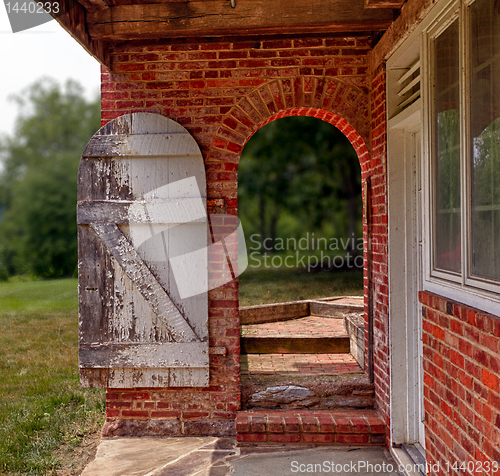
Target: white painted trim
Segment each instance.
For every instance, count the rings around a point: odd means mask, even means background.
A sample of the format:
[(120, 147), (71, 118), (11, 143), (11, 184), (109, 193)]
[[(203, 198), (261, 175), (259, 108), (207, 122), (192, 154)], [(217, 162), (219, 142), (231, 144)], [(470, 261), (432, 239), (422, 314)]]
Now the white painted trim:
[[(420, 131), (420, 100), (411, 111), (404, 111), (391, 120), (393, 125), (388, 132), (388, 186), (389, 312), (389, 337), (391, 374), (390, 385), (391, 425), (391, 444), (417, 443), (420, 439), (420, 431), (421, 387), (421, 372), (418, 367), (421, 363), (419, 356), (419, 322), (420, 316), (417, 292), (420, 288), (422, 278), (419, 261), (420, 241), (419, 166), (418, 161), (421, 155), (421, 141), (416, 136)], [(402, 119), (400, 124), (394, 123), (397, 118)]]
[[(422, 277), (419, 261), (421, 235), (420, 204), (419, 164), (415, 163), (422, 154), (421, 145), (415, 143), (415, 134), (421, 131), (422, 113), (422, 99), (420, 98), (388, 121), (388, 146), (387, 155), (388, 185), (389, 315), (390, 377), (391, 433), (391, 445), (412, 444), (419, 441), (420, 422), (417, 417), (421, 408), (419, 385), (421, 371), (419, 371), (419, 327), (418, 322), (420, 318), (418, 298)], [(397, 61), (391, 61), (392, 69), (388, 69), (387, 87), (388, 102), (397, 95), (397, 89), (392, 83), (396, 83), (399, 71), (414, 60), (415, 55), (422, 57), (420, 39), (413, 37), (408, 43), (408, 52), (396, 51)], [(418, 151), (414, 147), (421, 147)]]
[(398, 466), (397, 470), (402, 473), (406, 476), (421, 476), (421, 474), (415, 467), (414, 463), (402, 448), (390, 447), (390, 452)]
[(451, 282), (434, 278), (429, 278), (423, 282), (423, 288), (424, 290), (450, 300), (500, 317), (500, 299), (480, 289), (474, 289), (473, 291), (469, 288), (465, 288), (455, 285)]
[(394, 117), (388, 120), (388, 129), (393, 130), (407, 130), (412, 128), (416, 124), (420, 122), (421, 118), (421, 114), (422, 102), (420, 98)]
[[(442, 0), (435, 3), (435, 4), (420, 23), (403, 42), (387, 61), (386, 65), (388, 70), (395, 68), (402, 55), (406, 53), (414, 43), (419, 41), (423, 32), (427, 30), (432, 23), (450, 7), (456, 0)], [(421, 55), (421, 65), (425, 64), (422, 56)]]
[(404, 161), (405, 151), (404, 130), (395, 129), (389, 131), (388, 138), (387, 166), (388, 174), (388, 246), (389, 254), (388, 259), (389, 303), (389, 345), (390, 367), (390, 406), (391, 444), (402, 444), (407, 442), (409, 408), (407, 397), (407, 382), (406, 315), (406, 305), (405, 301), (406, 289), (406, 261), (400, 258), (405, 255), (405, 209), (403, 197), (404, 193)]

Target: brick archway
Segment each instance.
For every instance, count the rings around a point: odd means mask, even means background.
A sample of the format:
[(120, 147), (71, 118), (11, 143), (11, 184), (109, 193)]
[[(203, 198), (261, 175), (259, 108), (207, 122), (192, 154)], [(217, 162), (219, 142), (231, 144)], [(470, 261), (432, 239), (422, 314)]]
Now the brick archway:
[(368, 146), (370, 133), (368, 104), (369, 98), (361, 89), (339, 80), (309, 77), (301, 77), (293, 79), (281, 79), (269, 82), (255, 89), (244, 97), (228, 111), (212, 139), (206, 162), (224, 162), (237, 163), (245, 144), (258, 129), (277, 119), (292, 116), (307, 116), (326, 121), (338, 128), (352, 144), (358, 156), (363, 177), (368, 170), (369, 164), (369, 155)]
[[(374, 170), (371, 158), (370, 87), (371, 78), (368, 74), (368, 56), (371, 40), (365, 37), (336, 38), (283, 40), (210, 42), (199, 44), (195, 42), (180, 43), (167, 41), (152, 45), (139, 42), (125, 43), (112, 47), (113, 72), (102, 71), (102, 123), (127, 113), (152, 112), (166, 116), (184, 126), (195, 139), (203, 153), (207, 180), (207, 206), (209, 213), (238, 215), (238, 162), (244, 146), (253, 133), (268, 122), (290, 115), (312, 116), (331, 123), (345, 134), (357, 152), (360, 161), (363, 179)], [(155, 392), (147, 388), (107, 389), (107, 422), (102, 434), (109, 436), (138, 434), (151, 435), (229, 435), (234, 434), (236, 412), (241, 408), (238, 281), (210, 290), (208, 299), (210, 363), (210, 385), (205, 388), (165, 388)], [(373, 148), (378, 153), (383, 144), (374, 134)], [(382, 117), (377, 103), (377, 124), (383, 125)], [(218, 263), (213, 261), (213, 269), (218, 270)]]

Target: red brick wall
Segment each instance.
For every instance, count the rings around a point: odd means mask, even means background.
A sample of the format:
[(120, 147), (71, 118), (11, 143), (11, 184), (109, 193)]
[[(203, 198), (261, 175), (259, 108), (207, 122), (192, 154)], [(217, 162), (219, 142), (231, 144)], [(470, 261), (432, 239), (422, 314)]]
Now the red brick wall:
[[(500, 319), (432, 294), (421, 292), (419, 298), (423, 305), (424, 387), (426, 446), (427, 462), (432, 465), (439, 465), (441, 471), (432, 471), (431, 474), (451, 475), (500, 474), (485, 469), (496, 460), (500, 464)], [(466, 471), (455, 471), (452, 466), (456, 463), (465, 465)], [(475, 471), (482, 468), (485, 472)]]
[[(382, 64), (373, 69), (371, 76), (371, 120), (372, 128), (371, 132), (372, 154), (370, 169), (372, 192), (372, 282), (374, 308), (373, 313), (373, 345), (374, 379), (377, 409), (389, 429), (390, 409), (390, 370), (389, 353), (388, 288), (388, 259), (387, 198), (387, 145), (386, 122), (386, 90), (385, 65)], [(365, 290), (368, 285), (368, 278), (365, 272)], [(367, 341), (364, 348), (368, 348)]]
[[(379, 104), (383, 88), (380, 77), (375, 80), (377, 94), (371, 98), (376, 115), (377, 131), (371, 138), (369, 107), (368, 55), (371, 39), (364, 37), (344, 38), (312, 38), (253, 41), (243, 40), (216, 42), (130, 42), (114, 47), (111, 53), (113, 72), (102, 70), (102, 122), (133, 112), (152, 112), (164, 115), (182, 124), (194, 136), (202, 151), (206, 162), (208, 199), (223, 199), (223, 206), (214, 208), (211, 212), (237, 214), (237, 165), (246, 140), (262, 125), (286, 115), (309, 115), (328, 121), (345, 133), (357, 151), (361, 164), (363, 178), (373, 169), (375, 229), (381, 243), (385, 243), (386, 230), (385, 191), (385, 168), (381, 146), (383, 106)], [(200, 419), (208, 421), (233, 420), (240, 404), (238, 285), (233, 283), (209, 292), (209, 318), (210, 346), (227, 347), (228, 355), (210, 355), (210, 387), (202, 389), (108, 390), (107, 411), (109, 434), (117, 434), (127, 426), (126, 420), (159, 420), (171, 423), (169, 432), (190, 433)], [(376, 358), (387, 358), (383, 314), (387, 308), (387, 272), (383, 249), (376, 247), (377, 343)], [(388, 370), (385, 362), (377, 365), (377, 388), (384, 392), (380, 405), (386, 412), (386, 377), (380, 374)], [(370, 161), (368, 149), (373, 138), (378, 157)], [(148, 426), (150, 433), (161, 431)]]

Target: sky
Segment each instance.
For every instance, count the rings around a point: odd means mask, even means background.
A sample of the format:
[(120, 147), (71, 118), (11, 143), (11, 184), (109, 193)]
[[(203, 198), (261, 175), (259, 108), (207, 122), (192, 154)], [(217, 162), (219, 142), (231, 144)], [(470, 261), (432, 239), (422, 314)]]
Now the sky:
[(85, 89), (85, 95), (90, 99), (99, 93), (100, 83), (100, 67), (98, 62), (92, 57), (54, 20), (36, 27), (14, 34), (11, 29), (4, 2), (0, 2), (0, 111), (0, 134), (12, 134), (15, 119), (18, 110), (16, 104), (8, 99), (9, 95), (19, 92), (43, 76), (52, 76), (62, 83), (71, 78), (77, 80)]

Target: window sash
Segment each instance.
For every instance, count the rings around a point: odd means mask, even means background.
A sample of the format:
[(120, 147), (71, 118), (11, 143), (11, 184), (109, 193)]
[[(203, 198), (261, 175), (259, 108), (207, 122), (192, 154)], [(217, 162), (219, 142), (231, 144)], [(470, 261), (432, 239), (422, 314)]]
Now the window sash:
[(470, 88), (467, 105), (467, 118), (469, 122), (467, 157), (468, 184), (467, 188), (468, 216), (468, 263), (467, 279), (486, 283), (491, 282), (500, 284), (500, 210), (500, 135), (500, 12), (495, 12), (491, 0), (477, 0), (466, 7), (466, 30), (469, 36), (466, 40), (467, 53), (469, 58), (467, 84)]
[[(426, 210), (431, 215), (427, 221), (428, 264), (426, 281), (451, 289), (457, 289), (458, 293), (469, 290), (472, 294), (470, 301), (473, 306), (477, 298), (498, 301), (500, 292), (500, 279), (494, 279), (489, 276), (480, 276), (474, 272), (473, 259), (474, 259), (472, 231), (474, 214), (491, 212), (500, 223), (500, 203), (496, 200), (489, 203), (472, 203), (473, 194), (472, 183), (472, 149), (470, 105), (469, 101), (471, 90), (469, 84), (473, 77), (471, 51), (471, 34), (470, 25), (471, 5), (477, 4), (479, 0), (469, 1), (464, 0), (458, 9), (456, 2), (451, 2), (444, 8), (431, 26), (424, 33), (424, 54), (427, 59), (428, 69), (424, 74), (427, 78), (426, 104), (429, 120), (427, 124), (428, 152), (428, 194)], [(460, 128), (460, 144), (454, 146), (460, 148), (460, 191), (461, 203), (457, 205), (440, 208), (436, 197), (435, 138), (436, 133), (435, 126), (434, 67), (434, 41), (455, 21), (459, 21), (459, 78), (460, 110), (459, 114)], [(440, 220), (440, 216), (449, 216), (454, 213), (461, 215), (460, 241), (461, 245), (461, 265), (458, 271), (452, 271), (439, 266), (436, 243), (437, 236), (436, 222)], [(493, 64), (500, 55), (500, 51), (496, 52), (476, 67), (478, 71), (487, 68), (489, 64)], [(498, 262), (500, 267), (500, 237), (498, 237)], [(497, 183), (495, 193), (500, 193), (499, 188), (500, 179)], [(499, 227), (496, 221), (494, 227)]]
[(432, 270), (438, 274), (453, 280), (461, 280), (462, 266), (462, 231), (461, 159), (460, 74), (460, 51), (455, 47), (454, 40), (458, 34), (459, 26), (458, 17), (453, 17), (443, 24), (430, 36), (430, 56), (432, 93), (430, 110), (431, 114), (430, 154), (431, 162), (431, 225), (432, 229), (431, 244), (431, 256)]

